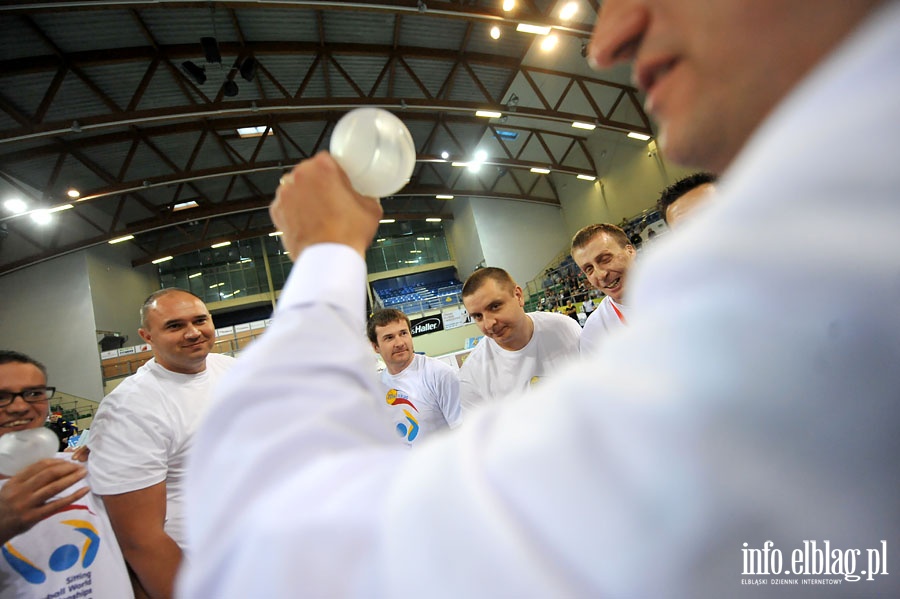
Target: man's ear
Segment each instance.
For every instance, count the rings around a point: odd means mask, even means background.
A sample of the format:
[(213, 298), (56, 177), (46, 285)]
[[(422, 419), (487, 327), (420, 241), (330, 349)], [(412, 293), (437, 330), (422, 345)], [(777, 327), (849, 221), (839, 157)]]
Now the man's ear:
[(150, 332), (142, 328), (138, 328), (138, 332), (140, 336), (145, 342), (150, 343), (151, 343), (151, 337)]

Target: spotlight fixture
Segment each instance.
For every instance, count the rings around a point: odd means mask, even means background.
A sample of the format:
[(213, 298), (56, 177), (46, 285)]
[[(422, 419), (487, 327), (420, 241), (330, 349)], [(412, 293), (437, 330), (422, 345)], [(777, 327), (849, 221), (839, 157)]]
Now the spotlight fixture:
[(514, 93), (512, 93), (507, 103), (507, 109), (511, 112), (515, 112), (519, 103), (520, 99), (518, 95)]
[(417, 4), (417, 8), (418, 12), (423, 13), (427, 12), (428, 8), (426, 2), (423, 0), (418, 0)]
[(213, 64), (217, 64), (221, 63), (221, 57), (218, 46), (218, 43), (215, 37), (202, 37), (200, 41), (206, 58), (207, 63)]
[(588, 48), (587, 43), (583, 42), (582, 41), (580, 53), (582, 57), (586, 58), (588, 54)]
[(223, 95), (227, 97), (236, 97), (239, 93), (239, 88), (237, 84), (232, 80), (228, 80), (223, 84), (222, 89)]
[(254, 57), (249, 57), (243, 61), (239, 69), (242, 78), (249, 82), (253, 80), (256, 75), (258, 64)]
[(499, 39), (501, 36), (501, 32), (499, 27), (497, 26), (493, 26), (490, 30), (490, 37), (495, 40)]
[(205, 68), (197, 65), (191, 61), (184, 61), (181, 65), (182, 69), (193, 81), (199, 85), (203, 85), (207, 79)]

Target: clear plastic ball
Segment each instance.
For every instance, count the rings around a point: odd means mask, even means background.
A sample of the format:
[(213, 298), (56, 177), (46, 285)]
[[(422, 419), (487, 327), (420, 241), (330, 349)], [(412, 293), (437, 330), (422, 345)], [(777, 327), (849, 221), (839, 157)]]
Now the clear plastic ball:
[(53, 457), (59, 449), (59, 439), (54, 432), (44, 427), (11, 432), (0, 436), (0, 474), (12, 476), (28, 466), (42, 459)]
[(360, 194), (379, 198), (391, 195), (401, 190), (410, 178), (415, 167), (416, 149), (409, 131), (400, 119), (386, 110), (367, 107), (352, 110), (339, 120), (332, 134), (329, 151), (348, 176), (354, 189)]

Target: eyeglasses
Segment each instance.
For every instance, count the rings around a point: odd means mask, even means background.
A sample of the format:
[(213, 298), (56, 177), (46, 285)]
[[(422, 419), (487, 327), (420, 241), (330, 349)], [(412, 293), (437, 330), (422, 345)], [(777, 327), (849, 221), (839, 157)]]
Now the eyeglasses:
[(34, 403), (47, 400), (53, 397), (55, 391), (55, 387), (43, 387), (41, 388), (32, 388), (16, 392), (8, 391), (0, 391), (0, 407), (4, 407), (11, 404), (17, 397), (22, 397), (25, 402)]

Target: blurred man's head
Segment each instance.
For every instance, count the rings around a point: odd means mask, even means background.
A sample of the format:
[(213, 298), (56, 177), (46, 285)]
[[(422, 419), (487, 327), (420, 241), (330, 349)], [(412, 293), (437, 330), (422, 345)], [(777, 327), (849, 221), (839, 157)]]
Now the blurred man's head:
[(636, 253), (635, 249), (622, 229), (612, 224), (601, 223), (587, 226), (578, 231), (573, 238), (571, 246), (571, 255), (592, 286), (609, 296), (620, 303), (626, 291), (628, 271), (632, 264)]
[(16, 431), (42, 427), (47, 418), (49, 410), (49, 401), (56, 389), (47, 386), (46, 368), (41, 363), (26, 355), (15, 351), (1, 350), (0, 355), (0, 435)]
[(397, 374), (401, 372), (411, 364), (414, 358), (414, 347), (409, 319), (402, 311), (394, 309), (377, 310), (369, 319), (367, 325), (367, 335), (375, 350), (382, 358), (390, 374)]
[(152, 346), (155, 360), (163, 367), (173, 372), (185, 374), (196, 374), (206, 369), (206, 358), (215, 344), (215, 329), (211, 315), (202, 300), (193, 294), (182, 289), (163, 289), (149, 296), (145, 301), (141, 309), (141, 318), (142, 326), (139, 330), (140, 336)]
[(703, 205), (713, 197), (715, 190), (716, 176), (710, 173), (700, 172), (683, 178), (677, 181), (663, 190), (657, 204), (658, 209), (667, 225), (671, 228), (677, 227), (681, 221), (697, 208)]
[(487, 267), (475, 271), (465, 282), (462, 292), (463, 302), (469, 315), (485, 336), (497, 342), (500, 347), (512, 351), (522, 349), (531, 339), (534, 330), (533, 323), (524, 311), (524, 295), (522, 290), (505, 270), (494, 267)]
[(812, 67), (840, 42), (874, 6), (881, 4), (879, 0), (671, 0), (604, 0), (594, 30), (588, 54), (589, 60), (602, 69), (624, 62), (632, 63), (634, 83), (646, 94), (645, 109), (659, 124), (659, 143), (665, 155), (675, 162), (722, 173), (770, 111)]

